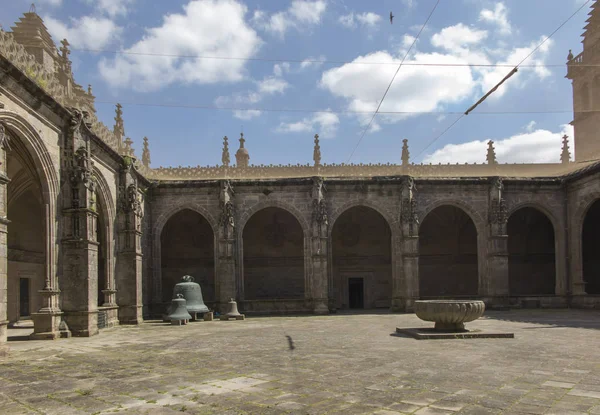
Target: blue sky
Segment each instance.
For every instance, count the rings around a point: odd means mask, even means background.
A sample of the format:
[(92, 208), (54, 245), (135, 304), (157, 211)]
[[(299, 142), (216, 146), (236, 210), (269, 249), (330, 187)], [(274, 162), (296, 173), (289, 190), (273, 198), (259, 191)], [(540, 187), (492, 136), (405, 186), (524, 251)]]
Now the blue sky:
[[(435, 113), (379, 115), (349, 160), (376, 106), (401, 61), (436, 0), (191, 0), (37, 0), (36, 7), (56, 41), (66, 36), (73, 47), (72, 57), (77, 83), (93, 86), (99, 118), (112, 128), (115, 102), (123, 103), (126, 134), (133, 139), (136, 153), (140, 155), (143, 135), (149, 138), (153, 167), (221, 164), (222, 136), (229, 136), (232, 162), (242, 127), (253, 164), (312, 163), (313, 135), (319, 132), (324, 163), (399, 163), (403, 138), (408, 138), (412, 162), (484, 162), (487, 139), (495, 140), (499, 162), (559, 162), (562, 134), (572, 135), (572, 114), (476, 114), (482, 111), (545, 111), (572, 110), (572, 93), (564, 64), (569, 48), (577, 55), (582, 49), (580, 37), (589, 8), (584, 8), (525, 63), (539, 66), (524, 68), (491, 98), (425, 150), (429, 143), (459, 116), (443, 112), (463, 112), (509, 72), (510, 68), (402, 66), (380, 111)], [(516, 64), (579, 7), (585, 0), (442, 0), (407, 59), (408, 63)], [(7, 29), (29, 8), (30, 0), (4, 2), (0, 23)], [(180, 58), (176, 55), (245, 58), (265, 60)], [(318, 111), (331, 110), (343, 113), (284, 112), (288, 109)], [(85, 51), (81, 49), (135, 52), (128, 54)], [(235, 111), (216, 107), (253, 109), (249, 111)], [(389, 11), (395, 13), (394, 25), (389, 23)], [(288, 59), (292, 62), (274, 62), (270, 59)]]

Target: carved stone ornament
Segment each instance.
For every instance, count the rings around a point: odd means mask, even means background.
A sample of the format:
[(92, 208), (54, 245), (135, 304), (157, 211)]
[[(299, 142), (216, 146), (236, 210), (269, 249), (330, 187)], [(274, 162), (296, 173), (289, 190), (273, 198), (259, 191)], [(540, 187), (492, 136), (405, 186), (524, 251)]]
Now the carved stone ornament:
[(70, 179), (73, 187), (76, 187), (80, 184), (84, 184), (87, 188), (92, 177), (92, 169), (93, 165), (90, 159), (87, 151), (85, 147), (81, 147), (77, 149), (73, 157), (70, 175)]
[(419, 225), (419, 222), (417, 212), (417, 203), (414, 198), (408, 199), (410, 198), (405, 198), (402, 202), (401, 222), (406, 223), (413, 225)]
[(489, 220), (491, 224), (498, 224), (502, 225), (507, 223), (508, 217), (508, 212), (505, 200), (503, 199), (494, 199), (491, 203)]
[(81, 126), (83, 122), (85, 117), (84, 112), (78, 109), (72, 108), (71, 109), (73, 115), (70, 121), (69, 129), (72, 137), (76, 136), (79, 132)]
[(319, 200), (318, 202), (315, 198), (313, 201), (313, 218), (318, 225), (328, 226), (328, 216), (326, 203), (324, 199)]
[(322, 177), (313, 177), (313, 187), (311, 191), (311, 195), (313, 199), (313, 218), (316, 223), (320, 225), (328, 226), (328, 217), (327, 208), (325, 200), (324, 194), (327, 190)]
[(121, 197), (120, 204), (120, 208), (123, 212), (128, 213), (134, 212), (135, 214), (140, 215), (142, 213), (140, 196), (139, 196), (136, 184), (131, 184), (126, 188), (120, 185), (120, 191)]
[(9, 137), (5, 127), (1, 122), (0, 124), (0, 148), (6, 150), (10, 150), (9, 141)]
[(232, 200), (233, 189), (229, 180), (225, 180), (221, 182), (221, 214), (220, 221), (221, 225), (228, 225), (234, 228), (235, 224), (234, 216), (235, 218), (235, 209)]

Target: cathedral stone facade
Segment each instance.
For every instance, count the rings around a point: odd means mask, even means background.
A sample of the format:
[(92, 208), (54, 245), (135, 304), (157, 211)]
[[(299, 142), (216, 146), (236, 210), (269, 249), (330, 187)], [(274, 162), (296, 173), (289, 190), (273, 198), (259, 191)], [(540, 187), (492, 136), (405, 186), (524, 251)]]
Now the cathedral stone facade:
[(241, 136), (235, 164), (231, 163), (228, 137), (224, 137), (221, 165), (204, 167), (151, 168), (148, 138), (144, 138), (142, 156), (138, 159), (126, 134), (122, 106), (116, 105), (114, 127), (110, 129), (97, 119), (91, 85), (86, 90), (74, 81), (67, 40), (57, 48), (36, 12), (25, 13), (10, 32), (0, 30), (0, 346), (6, 343), (8, 326), (33, 321), (33, 339), (53, 339), (63, 336), (92, 336), (102, 328), (120, 324), (135, 324), (163, 315), (175, 284), (187, 273), (200, 282), (207, 305), (218, 310), (234, 297), (244, 313), (325, 313), (354, 308), (411, 311), (415, 300), (422, 298), (480, 298), (490, 307), (598, 307), (600, 303), (600, 259), (594, 249), (600, 234), (600, 172), (597, 113), (591, 111), (600, 92), (600, 70), (587, 64), (600, 62), (595, 3), (586, 27), (583, 52), (575, 58), (570, 52), (567, 66), (574, 93), (575, 158), (571, 161), (567, 136), (556, 164), (498, 164), (492, 141), (480, 165), (412, 165), (406, 139), (397, 164), (322, 164), (318, 134), (314, 138), (313, 163), (304, 165), (251, 165), (251, 141)]

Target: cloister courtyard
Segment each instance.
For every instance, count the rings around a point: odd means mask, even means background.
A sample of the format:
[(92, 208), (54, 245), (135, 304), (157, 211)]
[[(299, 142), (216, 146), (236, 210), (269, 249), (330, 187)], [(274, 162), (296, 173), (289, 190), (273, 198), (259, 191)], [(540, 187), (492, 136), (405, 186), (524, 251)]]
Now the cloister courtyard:
[(325, 316), (248, 317), (245, 321), (190, 322), (187, 326), (174, 326), (158, 321), (150, 321), (138, 326), (121, 326), (102, 330), (98, 336), (44, 341), (25, 340), (31, 329), (9, 329), (10, 353), (0, 359), (0, 410), (2, 414), (195, 414), (501, 414), (600, 414), (600, 313), (596, 310), (538, 310), (486, 311), (483, 318), (468, 324), (469, 329), (514, 333), (515, 339), (417, 340), (395, 334), (395, 327), (422, 327), (431, 325), (413, 315), (369, 312), (354, 314), (341, 313)]

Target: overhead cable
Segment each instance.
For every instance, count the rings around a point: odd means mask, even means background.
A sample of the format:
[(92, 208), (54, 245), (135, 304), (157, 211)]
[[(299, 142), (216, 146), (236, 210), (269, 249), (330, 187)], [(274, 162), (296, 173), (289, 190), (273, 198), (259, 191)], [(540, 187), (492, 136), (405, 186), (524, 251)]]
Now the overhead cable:
[[(542, 46), (556, 33), (569, 21), (587, 5), (592, 0), (588, 0), (584, 3), (572, 14), (563, 22), (548, 36), (540, 43), (526, 56), (525, 56), (501, 82), (502, 83), (511, 76), (517, 71), (519, 66), (530, 57)], [(463, 113), (457, 118), (444, 130), (430, 142), (425, 146), (417, 156), (417, 158), (423, 154), (426, 150), (444, 135), (453, 127), (475, 107), (473, 106)], [(486, 98), (489, 94), (488, 92), (484, 97), (481, 101)], [(500, 85), (497, 85), (491, 92), (492, 92)], [(478, 103), (474, 106), (478, 105), (479, 101)]]
[(437, 0), (434, 6), (428, 16), (408, 50), (406, 52), (384, 93), (382, 98), (379, 102), (376, 110), (373, 114), (367, 126), (363, 131), (356, 145), (352, 151), (347, 161), (348, 163), (359, 146), (366, 133), (370, 128), (386, 96), (402, 66), (421, 34), (437, 8), (441, 0)]

